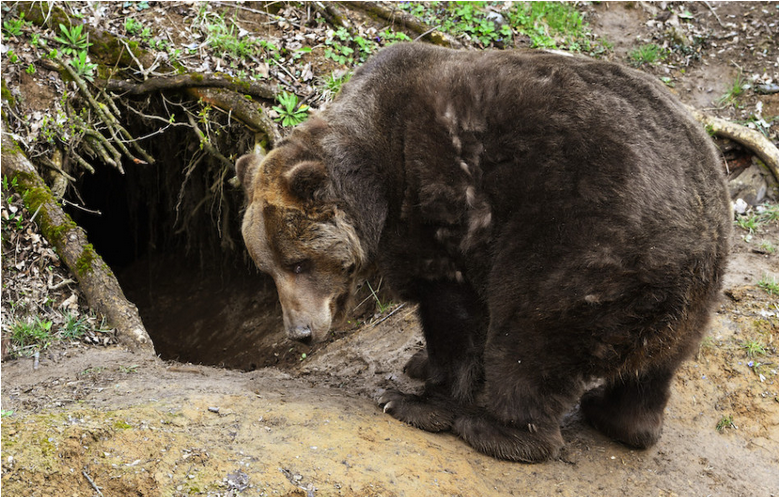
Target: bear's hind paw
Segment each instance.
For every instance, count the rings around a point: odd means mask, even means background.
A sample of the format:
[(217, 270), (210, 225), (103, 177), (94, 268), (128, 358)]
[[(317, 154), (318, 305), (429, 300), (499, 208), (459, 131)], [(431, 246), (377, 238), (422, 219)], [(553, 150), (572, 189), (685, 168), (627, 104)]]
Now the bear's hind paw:
[(500, 459), (530, 463), (536, 463), (556, 458), (564, 444), (558, 424), (536, 424), (530, 423), (521, 427), (504, 425), (487, 414), (481, 415), (474, 414), (457, 418), (454, 425), (454, 432), (476, 449), (486, 454)]

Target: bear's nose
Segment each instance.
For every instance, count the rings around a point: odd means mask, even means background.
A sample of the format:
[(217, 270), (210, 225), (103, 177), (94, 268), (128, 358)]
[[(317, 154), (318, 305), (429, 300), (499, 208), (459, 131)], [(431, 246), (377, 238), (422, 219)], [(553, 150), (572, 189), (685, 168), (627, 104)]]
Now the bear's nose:
[(305, 343), (309, 343), (312, 339), (312, 329), (308, 326), (297, 326), (288, 330), (288, 335), (290, 339), (298, 341)]

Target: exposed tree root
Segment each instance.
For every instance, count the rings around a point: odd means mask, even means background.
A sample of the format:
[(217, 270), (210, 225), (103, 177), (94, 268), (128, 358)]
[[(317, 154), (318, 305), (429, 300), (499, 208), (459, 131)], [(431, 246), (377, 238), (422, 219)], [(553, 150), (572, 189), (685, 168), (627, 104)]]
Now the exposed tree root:
[(690, 106), (686, 106), (695, 118), (706, 127), (713, 134), (718, 136), (727, 138), (743, 146), (752, 152), (767, 166), (777, 182), (779, 182), (779, 150), (764, 135), (757, 131), (735, 123), (708, 115)]
[(38, 214), (36, 218), (44, 236), (56, 249), (62, 260), (76, 277), (91, 307), (106, 318), (112, 326), (116, 328), (119, 341), (135, 351), (154, 353), (154, 347), (135, 306), (126, 299), (114, 275), (89, 242), (84, 231), (64, 212), (43, 180), (7, 131), (4, 120), (2, 126), (3, 173), (12, 179), (16, 178), (17, 190), (22, 196), (28, 211)]
[(256, 82), (243, 81), (226, 75), (216, 74), (183, 74), (167, 77), (152, 77), (141, 83), (124, 80), (113, 80), (97, 81), (96, 84), (110, 91), (126, 92), (130, 95), (140, 95), (160, 91), (203, 87), (222, 88), (234, 91), (244, 95), (248, 95), (273, 100), (277, 94), (276, 87)]
[(231, 117), (240, 120), (255, 132), (261, 132), (267, 136), (270, 146), (277, 144), (281, 139), (277, 127), (259, 104), (234, 91), (218, 88), (204, 88), (190, 87), (185, 91), (190, 97), (204, 102), (219, 108), (229, 113)]

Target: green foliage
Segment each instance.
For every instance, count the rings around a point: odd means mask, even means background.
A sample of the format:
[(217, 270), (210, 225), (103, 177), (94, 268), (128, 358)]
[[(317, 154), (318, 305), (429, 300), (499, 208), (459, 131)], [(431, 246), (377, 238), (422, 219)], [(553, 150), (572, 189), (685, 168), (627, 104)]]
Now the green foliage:
[(90, 329), (90, 324), (85, 318), (74, 315), (70, 313), (65, 313), (65, 321), (60, 330), (60, 336), (65, 339), (78, 339), (85, 335)]
[(747, 83), (740, 72), (734, 80), (727, 91), (722, 95), (718, 101), (719, 106), (737, 105), (737, 98), (741, 96), (746, 89)]
[(763, 290), (772, 295), (779, 296), (779, 284), (774, 278), (774, 277), (764, 273), (761, 280), (757, 283)]
[(10, 325), (11, 333), (11, 341), (23, 349), (29, 347), (37, 347), (41, 349), (45, 348), (51, 344), (53, 337), (51, 329), (53, 323), (36, 316), (29, 320), (24, 321), (20, 320), (16, 320)]
[(77, 74), (82, 78), (88, 81), (92, 82), (94, 78), (94, 72), (97, 68), (97, 64), (90, 63), (88, 58), (87, 51), (81, 51), (73, 58), (69, 62)]
[[(365, 281), (376, 303), (377, 308), (379, 313), (383, 314), (392, 306), (392, 302), (386, 303), (382, 303), (378, 296), (376, 292), (372, 287), (369, 281)], [(379, 287), (380, 290), (380, 284)]]
[(305, 121), (308, 115), (309, 106), (303, 104), (299, 104), (298, 97), (294, 94), (290, 94), (284, 90), (276, 97), (281, 106), (275, 106), (271, 108), (280, 115), (274, 120), (282, 123), (283, 127), (290, 127), (295, 126)]
[(531, 48), (544, 48), (574, 50), (595, 50), (595, 53), (603, 53), (609, 45), (604, 41), (593, 47), (583, 21), (583, 16), (572, 4), (557, 2), (465, 2), (402, 2), (401, 7), (427, 24), (456, 37), (469, 37), (472, 42), (484, 47), (495, 45), (505, 46), (511, 44), (515, 33), (529, 36)]
[(350, 33), (343, 26), (336, 31), (328, 33), (325, 43), (327, 46), (324, 54), (326, 58), (331, 59), (343, 65), (354, 64), (354, 49), (350, 47), (351, 37)]
[(755, 340), (748, 340), (743, 342), (741, 346), (745, 350), (747, 357), (753, 358), (759, 355), (762, 355), (766, 353), (766, 349), (763, 344)]
[(766, 253), (771, 254), (773, 254), (777, 252), (777, 248), (770, 242), (766, 240), (762, 241), (760, 246), (762, 250)]
[(341, 76), (337, 77), (333, 71), (332, 73), (325, 81), (325, 86), (332, 96), (337, 95), (343, 85), (349, 81), (353, 73), (346, 73)]
[(23, 219), (21, 210), (17, 210), (11, 207), (14, 196), (14, 194), (11, 190), (18, 191), (18, 181), (16, 177), (14, 177), (9, 181), (7, 176), (5, 174), (2, 179), (2, 188), (3, 196), (8, 196), (6, 201), (9, 205), (7, 216), (2, 218), (2, 232), (4, 237), (7, 230), (21, 231), (23, 228)]
[(143, 25), (139, 21), (134, 18), (129, 18), (125, 19), (125, 24), (124, 24), (126, 32), (131, 35), (135, 35), (139, 33), (143, 29)]
[(19, 19), (11, 19), (4, 21), (2, 29), (3, 39), (10, 37), (16, 37), (22, 35), (22, 30), (24, 26), (31, 23), (24, 21), (24, 13), (21, 13)]
[(751, 212), (744, 215), (737, 214), (735, 222), (739, 227), (747, 231), (751, 234), (755, 233), (758, 229), (761, 223), (760, 217), (754, 212)]
[(411, 39), (406, 33), (397, 31), (392, 31), (389, 27), (379, 33), (379, 37), (388, 45), (399, 42), (410, 41)]
[(233, 26), (227, 26), (225, 22), (207, 25), (208, 33), (207, 44), (223, 57), (238, 59), (244, 59), (254, 54), (256, 50), (256, 46), (251, 38), (246, 38), (240, 39), (237, 34), (238, 30)]
[(514, 4), (509, 15), (511, 25), (520, 32), (528, 35), (531, 39), (531, 48), (556, 48), (572, 50), (579, 50), (587, 48), (589, 44), (583, 23), (583, 14), (570, 4), (558, 2), (520, 2)]
[(67, 55), (71, 55), (85, 51), (93, 44), (89, 43), (89, 38), (87, 33), (82, 33), (83, 29), (83, 25), (77, 25), (70, 28), (65, 27), (62, 23), (59, 26), (63, 36), (56, 36), (55, 40), (62, 44), (61, 51)]
[(663, 48), (655, 44), (645, 44), (630, 51), (629, 55), (632, 65), (638, 67), (647, 64), (655, 64), (664, 58), (664, 52)]
[(760, 217), (763, 223), (766, 223), (779, 220), (779, 205), (771, 205), (766, 203), (762, 205), (761, 209), (757, 209)]
[(716, 430), (721, 432), (726, 429), (735, 429), (737, 428), (733, 420), (733, 416), (726, 416), (724, 415), (719, 421), (716, 426)]

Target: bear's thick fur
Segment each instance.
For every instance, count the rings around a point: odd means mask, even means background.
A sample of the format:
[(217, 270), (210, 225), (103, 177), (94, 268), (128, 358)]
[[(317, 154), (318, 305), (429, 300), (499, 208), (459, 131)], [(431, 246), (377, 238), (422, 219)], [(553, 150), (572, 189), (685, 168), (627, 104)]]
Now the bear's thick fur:
[[(587, 419), (607, 435), (642, 449), (658, 441), (674, 369), (697, 348), (721, 284), (731, 223), (727, 191), (714, 145), (673, 96), (653, 78), (615, 64), (539, 51), (459, 52), (420, 44), (398, 44), (381, 51), (355, 72), (332, 105), (300, 126), (265, 158), (250, 154), (238, 159), (237, 172), (248, 197), (242, 232), (253, 260), (276, 281), (290, 337), (321, 340), (365, 271), (376, 267), (401, 298), (418, 304), (427, 347), (407, 364), (408, 374), (426, 379), (424, 392), (416, 396), (387, 391), (379, 401), (385, 412), (425, 430), (451, 430), (481, 451), (500, 458), (536, 463), (556, 455), (563, 444), (559, 426), (562, 415), (579, 401)], [(600, 378), (604, 384), (584, 395), (586, 385)]]

